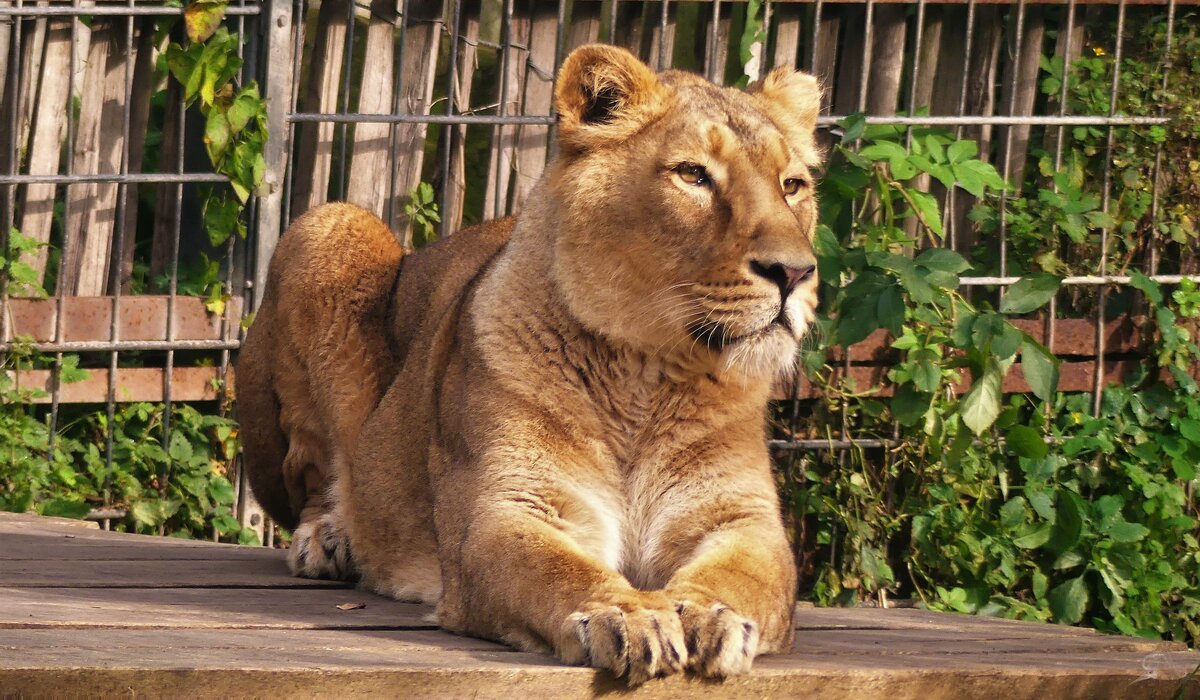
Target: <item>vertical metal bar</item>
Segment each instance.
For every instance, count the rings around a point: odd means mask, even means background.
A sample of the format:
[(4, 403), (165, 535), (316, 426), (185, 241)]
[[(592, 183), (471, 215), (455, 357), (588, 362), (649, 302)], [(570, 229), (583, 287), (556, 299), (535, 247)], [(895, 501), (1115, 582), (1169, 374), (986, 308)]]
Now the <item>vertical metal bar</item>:
[[(921, 77), (920, 68), (921, 70), (920, 60), (922, 52), (923, 33), (925, 20), (926, 0), (918, 0), (913, 53), (913, 65), (910, 80), (908, 104), (909, 103), (908, 114), (911, 118), (915, 114), (917, 85)], [(911, 149), (912, 128), (910, 124), (906, 129), (906, 145)]]
[[(411, 0), (402, 0), (399, 30), (399, 45), (393, 56), (393, 114), (399, 114), (401, 110), (404, 62), (406, 52), (407, 34)], [(399, 213), (395, 205), (397, 200), (395, 169), (399, 154), (398, 131), (400, 124), (392, 124), (389, 129), (388, 198), (386, 209), (388, 225), (396, 232)]]
[[(294, 174), (291, 167), (286, 167), (290, 155), (295, 127), (289, 116), (298, 103), (298, 89), (302, 66), (305, 25), (308, 4), (307, 0), (263, 0), (267, 3), (268, 15), (264, 74), (267, 80), (266, 90), (276, 97), (267, 101), (268, 138), (264, 148), (264, 157), (274, 152), (273, 142), (278, 144), (278, 139), (272, 139), (270, 134), (285, 134), (281, 158), (283, 167), (272, 168), (272, 161), (267, 160), (267, 168), (264, 174), (264, 185), (268, 194), (263, 199), (269, 205), (272, 197), (277, 196), (276, 189), (282, 188), (281, 204), (267, 207), (264, 216), (270, 217), (274, 209), (280, 210), (279, 220), (271, 227), (269, 222), (259, 222), (259, 230), (269, 229), (276, 238), (280, 229), (291, 222), (290, 210)], [(291, 75), (284, 76), (286, 48), (290, 36), (291, 44)], [(290, 81), (290, 93), (270, 88), (271, 83), (286, 83)], [(259, 279), (256, 268), (254, 279), (256, 285)], [(289, 22), (293, 26), (285, 32), (285, 28)], [(275, 181), (271, 180), (273, 170)]]
[[(455, 114), (454, 103), (456, 96), (457, 70), (457, 58), (461, 13), (461, 0), (451, 1), (449, 37), (450, 41), (448, 53), (446, 115), (451, 117)], [(451, 153), (453, 149), (453, 134), (456, 128), (454, 124), (448, 123), (441, 126), (442, 136), (440, 140), (442, 145), (441, 163), (442, 171), (441, 213), (439, 227), (439, 234), (442, 238), (449, 234), (449, 217), (446, 215), (448, 211), (451, 176), (450, 169)]]
[[(1101, 285), (1098, 290), (1096, 340), (1096, 371), (1094, 379), (1093, 415), (1100, 415), (1104, 386), (1105, 358), (1105, 317), (1104, 310), (1107, 294), (1107, 285)], [(1113, 56), (1113, 71), (1109, 109), (1109, 117), (1115, 115), (1117, 108), (1119, 95), (1124, 26), (1126, 14), (1127, 0), (1120, 0), (1118, 4), (1117, 28)], [(1107, 214), (1110, 207), (1111, 197), (1112, 159), (1115, 131), (1115, 126), (1109, 125), (1107, 129), (1102, 197), (1102, 211)], [(1098, 271), (1100, 275), (1106, 274), (1108, 263), (1108, 227), (1102, 227), (1100, 259)]]
[[(499, 117), (507, 116), (507, 106), (509, 91), (508, 78), (512, 38), (513, 0), (504, 0), (504, 11), (501, 30), (501, 49), (500, 98), (498, 111)], [(502, 191), (499, 169), (503, 167), (501, 153), (504, 129), (500, 125), (493, 129), (492, 149), (495, 156), (493, 160), (497, 169), (496, 174), (492, 218), (499, 218), (506, 213), (507, 192)], [(615, 18), (616, 3), (614, 0), (613, 6)]]
[[(4, 206), (3, 221), (0, 221), (0, 341), (8, 341), (10, 334), (8, 304), (8, 287), (10, 264), (10, 235), (15, 219), (15, 198), (16, 184), (7, 184), (4, 191)], [(22, 92), (20, 61), (21, 52), (22, 22), (14, 20), (9, 48), (10, 55), (11, 91), (8, 83), (0, 87), (11, 96), (8, 124), (10, 136), (8, 158), (10, 175), (15, 175), (19, 169), (17, 161), (18, 109)], [(17, 8), (23, 7), (23, 0), (17, 0)]]
[(608, 43), (613, 44), (617, 44), (617, 20), (619, 13), (619, 0), (611, 0), (609, 21), (608, 26)]
[[(1000, 193), (999, 232), (999, 273), (1001, 277), (1007, 276), (1007, 210), (1012, 142), (1015, 129), (1011, 127), (1006, 128), (1003, 152), (1003, 169), (1001, 174), (1005, 184)], [(1015, 115), (1017, 84), (1020, 74), (1020, 61), (1022, 53), (1023, 33), (1026, 4), (1026, 0), (1019, 0), (1017, 8), (1017, 16), (1015, 22), (1014, 52), (1011, 58), (1014, 64), (1008, 109), (1009, 116)], [(1003, 298), (1006, 289), (1002, 284), (998, 292), (999, 298)]]
[[(1076, 0), (1069, 0), (1067, 8), (1066, 41), (1064, 48), (1062, 80), (1059, 93), (1059, 105), (1058, 116), (1065, 116), (1067, 111), (1067, 103), (1071, 69), (1069, 59), (1076, 14)], [(1065, 137), (1065, 126), (1059, 124), (1056, 135), (1054, 166), (1056, 171), (1061, 170), (1063, 145)], [(1053, 185), (1056, 192), (1058, 185)]]
[[(669, 67), (667, 51), (667, 38), (668, 24), (669, 4), (669, 0), (661, 0), (661, 11), (659, 25), (659, 35), (657, 65), (658, 70), (665, 70)], [(560, 16), (559, 25), (561, 35), (562, 21)]]
[(824, 0), (817, 0), (814, 4), (812, 27), (812, 33), (809, 70), (815, 74), (817, 70), (816, 61), (818, 56), (819, 48), (820, 28), (823, 12)]
[[(268, 16), (265, 29), (266, 39), (264, 68), (267, 130), (268, 136), (264, 149), (265, 168), (263, 187), (265, 194), (258, 198), (256, 225), (254, 235), (255, 248), (252, 291), (252, 301), (247, 311), (256, 311), (261, 304), (266, 282), (268, 267), (282, 228), (286, 221), (283, 180), (288, 168), (291, 128), (287, 115), (293, 103), (295, 71), (288, 65), (293, 31), (293, 0), (267, 0)], [(302, 42), (296, 40), (296, 51)]]
[[(567, 0), (559, 0), (558, 5), (557, 18), (558, 24), (556, 34), (555, 55), (551, 75), (551, 93), (550, 115), (555, 115), (554, 96), (556, 92), (559, 68), (564, 55), (566, 43), (566, 6)], [(549, 132), (549, 146), (547, 150), (547, 163), (551, 160), (557, 151), (556, 145), (557, 123), (550, 125)]]
[[(48, 462), (53, 463), (59, 416), (61, 393), (59, 375), (62, 366), (63, 352), (56, 352), (50, 378), (51, 390), (51, 406), (49, 418), (47, 457)], [(57, 343), (63, 341), (62, 332), (65, 289), (62, 283), (64, 271), (70, 256), (70, 235), (64, 235), (57, 268), (55, 290), (55, 320), (52, 340)], [(65, 168), (67, 177), (73, 175), (75, 143), (77, 139), (75, 109), (68, 109), (66, 116)], [(79, 18), (73, 18), (71, 26), (71, 46), (69, 60), (68, 95), (72, 100), (76, 90), (75, 79), (78, 60), (76, 51), (78, 40)], [(77, 9), (80, 5), (79, 0), (73, 0), (71, 5)], [(67, 198), (68, 204), (70, 199), (68, 193)]]
[[(973, 35), (975, 20), (976, 0), (969, 0), (967, 6), (967, 16), (966, 20), (963, 63), (965, 73), (960, 88), (960, 92), (957, 110), (957, 114), (960, 118), (965, 115), (969, 76), (973, 49)], [(955, 209), (957, 197), (957, 192), (952, 188), (947, 191), (946, 202), (943, 213), (943, 227), (947, 232), (947, 240), (951, 249), (957, 250), (957, 218)], [(955, 140), (961, 138), (962, 126), (956, 126), (954, 130)]]
[(864, 40), (864, 46), (860, 76), (858, 103), (858, 112), (866, 112), (867, 104), (867, 92), (869, 85), (869, 77), (873, 51), (873, 16), (875, 0), (866, 0), (865, 7)]
[(711, 22), (709, 30), (708, 45), (705, 60), (705, 72), (708, 79), (717, 84), (723, 83), (724, 73), (724, 66), (717, 66), (715, 60), (718, 48), (721, 7), (721, 0), (712, 0), (712, 7)]
[[(347, 4), (347, 25), (342, 75), (342, 113), (347, 115), (350, 111), (350, 82), (353, 63), (354, 39), (356, 20), (357, 3), (352, 1)], [(344, 122), (335, 126), (335, 130), (340, 129), (341, 135), (339, 158), (339, 165), (340, 171), (337, 180), (337, 199), (341, 200), (345, 198), (348, 170), (347, 166), (348, 132), (352, 125)]]
[[(1176, 7), (1176, 0), (1169, 0), (1168, 4), (1167, 27), (1165, 42), (1161, 64), (1163, 73), (1161, 89), (1164, 94), (1168, 87), (1170, 71), (1173, 67), (1173, 36)], [(1151, 222), (1157, 222), (1159, 214), (1160, 181), (1163, 152), (1163, 146), (1159, 144), (1156, 151), (1152, 182), (1152, 196), (1150, 212)], [(1159, 265), (1158, 235), (1154, 232), (1149, 239), (1147, 269), (1150, 275), (1157, 274)], [(1165, 116), (1165, 105), (1160, 105), (1158, 111), (1159, 118)]]

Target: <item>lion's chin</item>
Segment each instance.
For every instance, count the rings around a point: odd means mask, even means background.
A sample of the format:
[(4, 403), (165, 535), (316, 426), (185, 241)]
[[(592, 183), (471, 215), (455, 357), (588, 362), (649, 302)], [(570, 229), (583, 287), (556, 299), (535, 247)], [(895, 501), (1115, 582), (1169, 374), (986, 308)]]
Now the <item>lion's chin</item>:
[(790, 375), (794, 369), (799, 347), (797, 335), (793, 330), (780, 323), (774, 322), (760, 330), (740, 338), (723, 348), (721, 352), (721, 366), (723, 374), (748, 379), (762, 379), (773, 380)]

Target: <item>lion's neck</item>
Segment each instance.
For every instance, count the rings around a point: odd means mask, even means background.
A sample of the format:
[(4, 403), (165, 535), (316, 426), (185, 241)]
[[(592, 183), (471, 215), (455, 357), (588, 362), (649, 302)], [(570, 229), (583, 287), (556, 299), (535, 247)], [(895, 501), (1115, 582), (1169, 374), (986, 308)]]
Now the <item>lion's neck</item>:
[(637, 424), (660, 419), (663, 411), (679, 410), (684, 403), (698, 407), (719, 406), (727, 413), (740, 404), (746, 407), (748, 415), (762, 415), (770, 389), (770, 381), (719, 376), (714, 362), (688, 347), (640, 347), (590, 328), (571, 310), (564, 293), (554, 282), (553, 228), (531, 229), (518, 225), (507, 247), (479, 290), (476, 320), (484, 334), (484, 342), (498, 343), (497, 347), (524, 348), (513, 370), (523, 383), (540, 376), (549, 382), (576, 382), (598, 404), (620, 421)]

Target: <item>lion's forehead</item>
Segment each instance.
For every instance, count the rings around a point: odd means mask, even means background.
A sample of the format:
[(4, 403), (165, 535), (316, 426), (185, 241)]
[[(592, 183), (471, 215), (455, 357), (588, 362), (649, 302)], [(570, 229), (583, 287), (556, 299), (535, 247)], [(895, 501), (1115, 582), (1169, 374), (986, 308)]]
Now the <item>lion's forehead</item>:
[(778, 127), (760, 108), (749, 94), (733, 88), (723, 88), (702, 80), (692, 81), (688, 80), (674, 86), (679, 97), (677, 113), (685, 130), (707, 150), (715, 154), (737, 152), (762, 166), (783, 167), (792, 156), (783, 134)]

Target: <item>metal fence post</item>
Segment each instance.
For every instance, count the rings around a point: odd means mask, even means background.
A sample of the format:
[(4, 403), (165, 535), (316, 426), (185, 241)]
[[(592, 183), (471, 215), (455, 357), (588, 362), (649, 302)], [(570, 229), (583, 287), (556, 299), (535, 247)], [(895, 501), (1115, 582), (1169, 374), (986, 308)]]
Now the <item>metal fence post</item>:
[[(264, 148), (265, 169), (262, 186), (259, 194), (254, 232), (254, 256), (252, 284), (249, 290), (250, 308), (255, 311), (261, 306), (269, 263), (281, 233), (285, 173), (287, 169), (290, 138), (288, 116), (291, 106), (293, 70), (293, 0), (265, 0), (264, 43), (263, 78), (265, 90), (268, 140)], [(240, 470), (238, 516), (242, 525), (253, 529), (265, 543), (266, 515), (252, 495), (244, 470)]]

